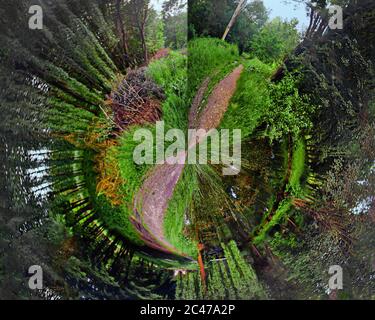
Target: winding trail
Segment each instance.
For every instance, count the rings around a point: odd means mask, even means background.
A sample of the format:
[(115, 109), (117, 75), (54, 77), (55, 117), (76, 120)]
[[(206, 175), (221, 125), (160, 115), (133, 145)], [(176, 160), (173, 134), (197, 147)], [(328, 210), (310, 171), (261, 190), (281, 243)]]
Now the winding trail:
[(237, 82), (241, 75), (244, 68), (242, 64), (236, 68), (215, 87), (208, 99), (207, 104), (205, 108), (200, 116), (198, 123), (197, 129), (203, 129), (207, 131), (218, 127), (229, 105), (230, 100), (234, 94), (237, 88)]
[[(192, 259), (169, 243), (164, 234), (163, 228), (165, 216), (169, 201), (172, 198), (174, 190), (183, 171), (187, 154), (186, 150), (177, 155), (178, 161), (174, 164), (169, 164), (171, 159), (166, 159), (165, 164), (156, 165), (146, 178), (136, 196), (134, 200), (134, 215), (132, 222), (147, 245), (164, 252), (186, 257)], [(217, 127), (220, 123), (229, 105), (230, 100), (237, 88), (237, 82), (243, 70), (243, 65), (236, 68), (226, 77), (216, 85), (208, 99), (205, 109), (199, 115), (199, 109), (211, 78), (205, 79), (197, 93), (192, 105), (189, 115), (189, 127), (208, 131)], [(190, 148), (200, 141), (196, 141)]]

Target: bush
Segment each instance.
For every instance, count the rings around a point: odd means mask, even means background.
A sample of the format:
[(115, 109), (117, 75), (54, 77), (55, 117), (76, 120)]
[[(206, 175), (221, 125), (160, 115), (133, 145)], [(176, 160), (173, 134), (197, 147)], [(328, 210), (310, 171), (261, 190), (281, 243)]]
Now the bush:
[(299, 94), (298, 87), (298, 76), (288, 74), (282, 80), (276, 83), (270, 83), (269, 87), (271, 103), (265, 119), (268, 125), (268, 130), (267, 134), (271, 140), (277, 140), (288, 134), (292, 134), (294, 137), (298, 137), (302, 131), (312, 128), (311, 114), (312, 115), (316, 108), (309, 104), (309, 100), (308, 96)]
[(253, 56), (258, 58), (264, 62), (268, 63), (279, 62), (296, 47), (299, 41), (300, 37), (296, 28), (298, 22), (295, 18), (289, 22), (283, 21), (279, 18), (276, 18), (266, 24), (259, 33), (255, 35), (250, 45), (252, 49)]

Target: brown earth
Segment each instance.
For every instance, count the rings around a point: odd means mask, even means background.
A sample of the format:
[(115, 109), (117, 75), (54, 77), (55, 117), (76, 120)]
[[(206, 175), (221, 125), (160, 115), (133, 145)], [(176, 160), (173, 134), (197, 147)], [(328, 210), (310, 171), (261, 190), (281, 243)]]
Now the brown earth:
[(243, 70), (243, 65), (240, 65), (235, 69), (215, 87), (208, 100), (206, 107), (201, 115), (197, 126), (199, 129), (203, 129), (207, 131), (218, 127), (229, 105), (230, 100), (234, 94), (236, 90), (237, 86), (237, 82)]
[(168, 56), (169, 56), (170, 52), (170, 49), (168, 48), (165, 48), (161, 49), (154, 54), (154, 55), (150, 60), (150, 61), (159, 60)]

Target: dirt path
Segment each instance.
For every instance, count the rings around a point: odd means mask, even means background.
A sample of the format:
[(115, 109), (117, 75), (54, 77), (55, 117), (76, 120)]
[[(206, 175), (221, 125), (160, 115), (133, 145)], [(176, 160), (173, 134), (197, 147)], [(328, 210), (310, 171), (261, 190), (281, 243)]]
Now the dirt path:
[(218, 127), (229, 105), (230, 100), (234, 94), (236, 90), (237, 86), (237, 82), (244, 68), (242, 64), (236, 68), (225, 78), (215, 87), (209, 98), (206, 106), (200, 117), (197, 128), (204, 129), (207, 131)]
[[(146, 179), (140, 189), (135, 199), (135, 208), (139, 215), (138, 222), (143, 226), (145, 230), (140, 230), (143, 240), (149, 245), (155, 248), (166, 252), (173, 253), (184, 256), (185, 255), (172, 246), (165, 238), (163, 228), (163, 222), (168, 203), (172, 196), (176, 185), (182, 173), (184, 166), (184, 164), (170, 164), (166, 163), (161, 165), (157, 165)], [(185, 162), (186, 152), (182, 152), (179, 156), (181, 163)]]
[[(162, 251), (187, 257), (166, 240), (163, 229), (165, 216), (169, 201), (172, 198), (174, 190), (182, 173), (187, 154), (185, 150), (178, 155), (179, 163), (173, 164), (167, 163), (155, 166), (144, 182), (135, 198), (134, 205), (134, 214), (133, 223), (139, 232), (142, 238), (149, 246)], [(242, 65), (235, 69), (227, 77), (217, 84), (209, 98), (206, 107), (199, 118), (197, 110), (207, 89), (210, 79), (208, 78), (203, 82), (193, 102), (189, 117), (189, 126), (208, 130), (215, 128), (219, 125), (229, 105), (230, 100), (236, 89), (238, 80), (243, 69)]]
[(190, 109), (188, 121), (189, 123), (189, 128), (196, 128), (196, 123), (198, 116), (199, 108), (203, 100), (205, 92), (206, 92), (211, 79), (210, 77), (207, 77), (203, 82), (198, 90), (196, 95), (193, 100), (192, 105)]

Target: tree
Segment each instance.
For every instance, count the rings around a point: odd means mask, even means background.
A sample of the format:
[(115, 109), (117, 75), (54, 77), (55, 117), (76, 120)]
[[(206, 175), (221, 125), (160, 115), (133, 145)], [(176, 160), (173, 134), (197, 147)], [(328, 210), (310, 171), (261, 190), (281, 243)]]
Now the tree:
[[(238, 6), (238, 1), (232, 0), (214, 1), (216, 0), (189, 0), (189, 6), (188, 17), (189, 23), (189, 38), (200, 36), (208, 36), (222, 38), (224, 32), (234, 12)], [(249, 40), (257, 33), (267, 20), (268, 14), (266, 9), (262, 1), (253, 1), (248, 3), (242, 8), (230, 33), (226, 36), (226, 40), (231, 43), (236, 43), (239, 47), (241, 52), (249, 49)]]
[(150, 11), (150, 0), (131, 0), (129, 4), (129, 11), (133, 25), (138, 31), (142, 47), (143, 53), (143, 58), (145, 63), (147, 64), (149, 60), (149, 56), (148, 51), (146, 37), (146, 28), (149, 17)]
[(128, 38), (127, 32), (125, 29), (123, 18), (121, 11), (121, 0), (116, 0), (116, 15), (115, 19), (117, 31), (119, 33), (121, 46), (122, 47), (124, 51), (124, 55), (128, 55), (129, 51)]
[(165, 46), (164, 33), (164, 23), (162, 19), (159, 15), (154, 9), (150, 9), (150, 12), (148, 22), (146, 28), (146, 40), (148, 51), (153, 54), (154, 53)]
[(245, 2), (245, 0), (240, 0), (236, 9), (233, 14), (233, 15), (230, 20), (228, 25), (226, 28), (224, 33), (222, 37), (222, 40), (225, 40), (227, 36), (237, 19)]
[(329, 8), (330, 6), (335, 5), (341, 6), (343, 8), (349, 5), (350, 0), (291, 0), (288, 1), (306, 4), (307, 14), (310, 18), (309, 25), (305, 33), (305, 38), (312, 38), (316, 36), (320, 36), (324, 34), (328, 27), (329, 17), (330, 19)]
[(187, 27), (188, 23), (187, 18), (187, 12), (185, 8), (187, 3), (183, 0), (170, 0), (163, 3), (163, 9), (162, 13), (165, 30), (164, 28), (165, 36), (165, 42), (166, 46), (175, 49), (179, 49), (187, 47)]
[(268, 14), (267, 10), (262, 1), (251, 1), (244, 7), (236, 22), (233, 27), (231, 32), (227, 35), (227, 40), (232, 43), (237, 43), (241, 52), (245, 51), (247, 52), (251, 50), (250, 46), (250, 42), (253, 37), (258, 33), (268, 20)]
[(250, 41), (250, 45), (252, 52), (252, 54), (261, 60), (267, 63), (277, 62), (281, 60), (297, 46), (300, 38), (299, 34), (296, 28), (299, 20), (293, 19), (289, 22), (280, 20), (282, 19), (278, 17), (266, 24), (254, 38)]

